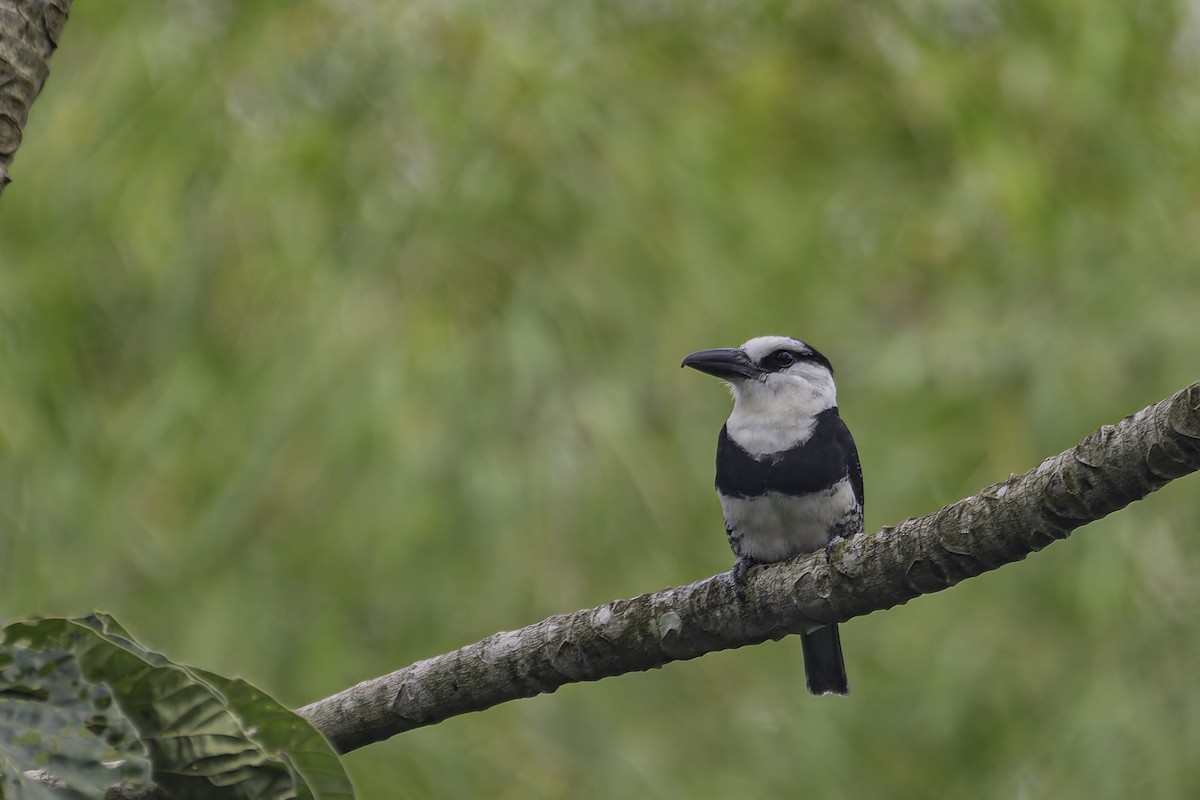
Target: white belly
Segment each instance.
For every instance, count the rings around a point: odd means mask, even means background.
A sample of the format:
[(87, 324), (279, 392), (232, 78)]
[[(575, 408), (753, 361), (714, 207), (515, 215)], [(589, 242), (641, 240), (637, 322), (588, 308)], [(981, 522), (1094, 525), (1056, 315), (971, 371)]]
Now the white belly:
[(799, 497), (774, 492), (750, 498), (738, 498), (719, 495), (734, 552), (761, 562), (775, 562), (803, 553), (821, 549), (829, 542), (834, 530), (845, 524), (846, 519), (854, 513), (857, 506), (848, 477), (823, 492)]

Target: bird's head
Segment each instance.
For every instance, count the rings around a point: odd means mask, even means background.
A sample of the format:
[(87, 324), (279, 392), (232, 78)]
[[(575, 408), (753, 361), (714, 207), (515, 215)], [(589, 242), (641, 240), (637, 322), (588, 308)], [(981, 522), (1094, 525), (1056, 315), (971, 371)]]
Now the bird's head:
[(829, 408), (836, 406), (836, 391), (830, 361), (818, 351), (803, 341), (783, 336), (765, 336), (751, 339), (738, 348), (725, 348), (699, 351), (686, 357), (681, 364), (720, 378), (730, 386), (735, 400), (735, 415), (747, 418), (756, 418), (766, 425), (777, 419), (812, 417)]

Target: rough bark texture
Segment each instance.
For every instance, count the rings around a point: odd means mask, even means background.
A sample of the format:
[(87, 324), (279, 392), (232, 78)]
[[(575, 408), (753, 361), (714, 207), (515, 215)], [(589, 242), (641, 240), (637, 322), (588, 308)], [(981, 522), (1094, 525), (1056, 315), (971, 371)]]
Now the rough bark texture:
[(499, 633), (471, 645), (363, 683), (299, 710), (344, 753), (400, 733), (511, 700), (550, 692), (567, 683), (596, 680), (805, 631), (818, 622), (839, 622), (897, 605), (1022, 558), (1200, 467), (1200, 382), (1169, 398), (1092, 434), (1077, 445), (1034, 468), (926, 516), (837, 544), (828, 556), (823, 552), (753, 570), (746, 602), (737, 602), (729, 576), (722, 574), (692, 584), (547, 619), (517, 631)]
[(9, 182), (8, 169), (20, 144), (31, 106), (38, 95), (49, 72), (49, 59), (56, 47), (70, 10), (71, 0), (0, 0), (0, 194)]

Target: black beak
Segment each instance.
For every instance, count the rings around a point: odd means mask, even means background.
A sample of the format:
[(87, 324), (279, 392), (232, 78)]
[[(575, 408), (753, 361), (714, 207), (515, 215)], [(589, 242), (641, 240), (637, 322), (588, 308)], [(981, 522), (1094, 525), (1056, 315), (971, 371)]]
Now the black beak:
[(723, 348), (699, 351), (688, 356), (681, 362), (681, 367), (689, 367), (728, 381), (744, 379), (757, 378), (763, 372), (749, 358), (743, 350), (730, 348)]

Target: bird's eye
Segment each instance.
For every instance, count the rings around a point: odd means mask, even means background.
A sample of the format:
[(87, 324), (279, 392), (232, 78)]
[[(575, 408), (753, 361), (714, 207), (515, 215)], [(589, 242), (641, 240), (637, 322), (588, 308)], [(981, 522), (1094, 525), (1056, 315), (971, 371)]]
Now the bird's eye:
[(789, 367), (796, 362), (796, 358), (790, 351), (778, 351), (772, 357), (774, 362), (778, 367), (783, 368)]

